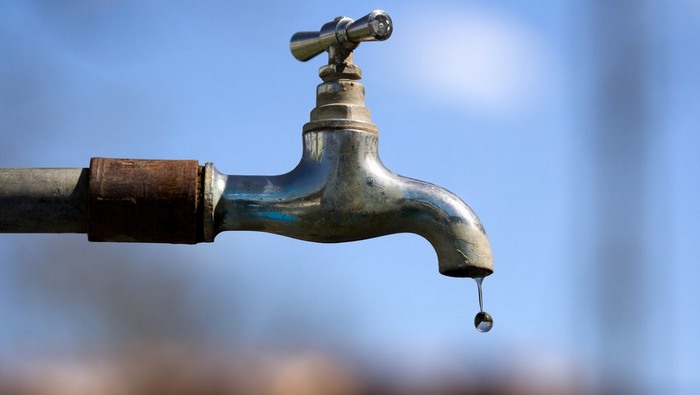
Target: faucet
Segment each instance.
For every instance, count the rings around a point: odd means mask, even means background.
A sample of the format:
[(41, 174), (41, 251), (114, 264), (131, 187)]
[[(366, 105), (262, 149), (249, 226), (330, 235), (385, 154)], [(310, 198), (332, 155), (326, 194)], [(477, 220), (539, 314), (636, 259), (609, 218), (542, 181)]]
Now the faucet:
[[(387, 12), (376, 10), (356, 21), (342, 16), (323, 25), (319, 31), (294, 33), (290, 44), (292, 55), (300, 61), (306, 61), (323, 52), (328, 52), (328, 63), (319, 69), (320, 83), (316, 90), (316, 105), (303, 129), (303, 153), (299, 164), (287, 174), (267, 176), (227, 175), (219, 172), (211, 162), (201, 166), (196, 161), (93, 158), (87, 169), (0, 169), (0, 232), (85, 232), (90, 241), (123, 241), (185, 243), (212, 242), (220, 232), (237, 230), (264, 231), (308, 241), (330, 243), (353, 241), (404, 232), (415, 233), (427, 239), (436, 251), (440, 273), (448, 276), (482, 278), (493, 273), (492, 253), (485, 231), (475, 213), (456, 195), (433, 184), (397, 175), (382, 164), (378, 152), (378, 127), (371, 122), (370, 112), (365, 106), (365, 90), (361, 82), (361, 70), (353, 61), (353, 51), (363, 42), (387, 40), (393, 32), (393, 24)], [(25, 185), (33, 179), (44, 184), (33, 189)], [(37, 212), (30, 203), (44, 206)]]

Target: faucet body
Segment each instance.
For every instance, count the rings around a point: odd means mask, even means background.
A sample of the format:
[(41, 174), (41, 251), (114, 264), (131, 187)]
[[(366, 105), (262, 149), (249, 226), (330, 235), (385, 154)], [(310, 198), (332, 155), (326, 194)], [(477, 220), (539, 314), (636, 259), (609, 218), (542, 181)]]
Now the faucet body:
[(269, 232), (308, 241), (329, 243), (360, 240), (395, 233), (415, 233), (427, 239), (437, 252), (440, 272), (448, 276), (465, 277), (484, 277), (492, 272), (492, 258), (488, 240), (481, 224), (472, 210), (454, 194), (432, 184), (397, 175), (382, 164), (378, 154), (378, 135), (366, 131), (343, 129), (305, 132), (303, 136), (303, 154), (298, 166), (288, 173), (275, 176), (238, 176), (221, 174), (208, 163), (206, 173), (211, 173), (211, 185), (216, 201), (213, 216), (211, 236), (222, 231), (235, 230), (249, 230)]

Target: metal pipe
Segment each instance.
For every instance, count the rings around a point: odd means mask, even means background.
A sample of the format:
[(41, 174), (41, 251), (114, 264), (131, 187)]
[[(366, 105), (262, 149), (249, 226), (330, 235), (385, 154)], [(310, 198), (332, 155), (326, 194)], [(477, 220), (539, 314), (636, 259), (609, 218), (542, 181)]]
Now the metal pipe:
[(145, 242), (191, 244), (202, 241), (202, 167), (195, 160), (151, 160), (92, 158), (90, 168), (62, 169), (0, 169), (0, 233), (87, 233), (89, 241)]
[(39, 168), (29, 168), (27, 169), (0, 169), (0, 232), (5, 233), (85, 233), (87, 229), (87, 205), (88, 169), (84, 168), (47, 169)]

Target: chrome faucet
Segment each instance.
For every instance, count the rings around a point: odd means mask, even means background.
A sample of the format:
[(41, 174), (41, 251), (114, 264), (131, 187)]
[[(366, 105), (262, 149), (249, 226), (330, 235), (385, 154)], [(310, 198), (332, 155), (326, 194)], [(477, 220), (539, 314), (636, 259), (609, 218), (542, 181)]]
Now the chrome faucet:
[(493, 272), (492, 253), (484, 229), (474, 212), (458, 197), (444, 189), (428, 183), (397, 175), (382, 164), (378, 152), (378, 127), (371, 122), (370, 111), (366, 108), (360, 68), (353, 63), (352, 52), (362, 41), (387, 40), (393, 31), (392, 21), (385, 12), (377, 10), (356, 21), (342, 16), (324, 25), (319, 32), (296, 33), (291, 39), (291, 51), (298, 60), (305, 61), (327, 50), (329, 57), (328, 64), (320, 68), (319, 75), (323, 81), (317, 88), (316, 107), (311, 111), (310, 120), (303, 128), (303, 154), (300, 162), (291, 172), (276, 176), (236, 176), (220, 174), (211, 163), (205, 166), (205, 193), (211, 201), (205, 228), (205, 240), (210, 242), (220, 231), (237, 230), (253, 230), (269, 232), (315, 242), (341, 242), (359, 240), (395, 233), (409, 232), (424, 236), (437, 251), (440, 272), (445, 275), (460, 277), (485, 277)]
[[(482, 278), (493, 273), (492, 252), (483, 227), (474, 212), (454, 194), (432, 184), (397, 175), (383, 166), (378, 153), (378, 128), (370, 120), (370, 111), (366, 108), (360, 68), (353, 63), (353, 51), (361, 42), (387, 40), (393, 32), (392, 20), (384, 11), (377, 10), (358, 20), (340, 17), (326, 24), (317, 32), (296, 33), (290, 43), (293, 56), (303, 62), (325, 51), (330, 61), (318, 71), (323, 82), (317, 87), (316, 105), (303, 129), (303, 153), (300, 163), (289, 173), (273, 176), (241, 176), (220, 174), (211, 162), (201, 167), (196, 161), (171, 161), (93, 158), (89, 169), (0, 169), (0, 232), (86, 232), (90, 241), (123, 241), (185, 243), (212, 242), (219, 232), (235, 230), (264, 231), (309, 241), (330, 243), (352, 241), (403, 232), (415, 233), (427, 239), (436, 250), (440, 273), (448, 276)], [(32, 190), (32, 179), (43, 183)]]

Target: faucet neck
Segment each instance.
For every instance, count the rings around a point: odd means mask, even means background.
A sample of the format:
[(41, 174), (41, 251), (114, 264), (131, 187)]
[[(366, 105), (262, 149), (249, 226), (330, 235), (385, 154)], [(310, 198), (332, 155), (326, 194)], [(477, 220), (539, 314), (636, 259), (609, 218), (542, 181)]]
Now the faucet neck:
[(365, 88), (359, 81), (361, 77), (361, 68), (352, 62), (352, 52), (345, 51), (341, 48), (332, 47), (329, 51), (329, 63), (319, 69), (319, 75), (323, 81), (316, 89), (316, 107), (311, 111), (310, 122), (304, 125), (304, 132), (323, 130), (356, 130), (378, 134), (378, 127), (371, 122), (371, 111), (365, 107)]

